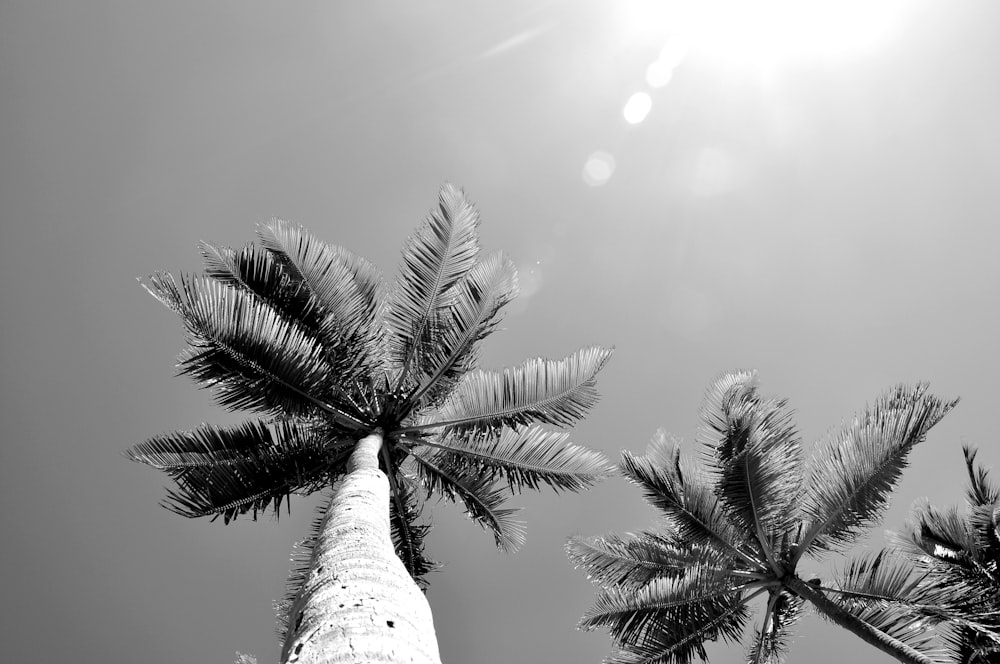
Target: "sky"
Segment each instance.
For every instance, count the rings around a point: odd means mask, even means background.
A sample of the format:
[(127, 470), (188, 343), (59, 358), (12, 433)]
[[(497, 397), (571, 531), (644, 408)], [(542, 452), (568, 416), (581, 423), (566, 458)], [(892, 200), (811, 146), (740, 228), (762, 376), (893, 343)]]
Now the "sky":
[[(562, 357), (586, 344), (614, 345), (617, 353), (598, 379), (603, 398), (571, 438), (617, 459), (621, 450), (642, 451), (659, 426), (691, 442), (704, 389), (724, 370), (756, 368), (763, 392), (789, 398), (805, 442), (815, 442), (897, 382), (930, 381), (932, 393), (963, 400), (915, 451), (884, 520), (865, 545), (881, 547), (884, 528), (899, 528), (916, 500), (959, 505), (964, 487), (961, 444), (977, 445), (985, 463), (1000, 471), (995, 427), (1000, 229), (1000, 5), (990, 0), (830, 3), (816, 15), (787, 2), (703, 3), (704, 10), (641, 1), (481, 2), (40, 2), (0, 1), (0, 390), (3, 601), (0, 630), (10, 660), (229, 664), (238, 651), (277, 661), (272, 602), (282, 597), (292, 545), (307, 533), (318, 498), (293, 498), (291, 514), (229, 524), (185, 519), (160, 508), (166, 477), (122, 458), (121, 450), (163, 432), (242, 420), (174, 371), (183, 338), (180, 322), (135, 283), (142, 274), (199, 270), (198, 240), (237, 246), (253, 239), (255, 224), (278, 215), (373, 261), (392, 279), (406, 238), (430, 210), (444, 180), (460, 185), (481, 210), (483, 247), (504, 250), (519, 265), (522, 294), (483, 350), (482, 365), (501, 368), (535, 356)], [(446, 565), (431, 578), (430, 599), (444, 663), (597, 662), (611, 650), (607, 634), (575, 631), (595, 590), (562, 554), (566, 537), (654, 528), (656, 518), (633, 486), (613, 477), (585, 494), (524, 494), (528, 542), (517, 555), (499, 554), (488, 536), (451, 504), (434, 504), (429, 553)], [(816, 663), (890, 660), (848, 633), (812, 615), (795, 631), (790, 656)], [(742, 646), (712, 647), (712, 663), (741, 662)], [(803, 571), (828, 578), (838, 559), (806, 562)]]

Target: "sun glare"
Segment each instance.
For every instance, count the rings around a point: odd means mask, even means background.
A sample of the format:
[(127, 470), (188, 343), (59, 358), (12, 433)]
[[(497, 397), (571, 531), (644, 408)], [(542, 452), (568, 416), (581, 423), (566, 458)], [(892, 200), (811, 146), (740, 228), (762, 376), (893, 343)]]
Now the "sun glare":
[[(904, 3), (900, 0), (676, 0), (670, 1), (633, 0), (622, 3), (622, 26), (632, 43), (659, 39), (661, 44), (680, 43), (703, 56), (725, 60), (730, 63), (763, 66), (791, 64), (802, 58), (837, 60), (863, 54), (888, 42), (899, 23)], [(647, 75), (651, 86), (667, 79), (674, 63), (671, 53), (662, 64), (652, 66)]]

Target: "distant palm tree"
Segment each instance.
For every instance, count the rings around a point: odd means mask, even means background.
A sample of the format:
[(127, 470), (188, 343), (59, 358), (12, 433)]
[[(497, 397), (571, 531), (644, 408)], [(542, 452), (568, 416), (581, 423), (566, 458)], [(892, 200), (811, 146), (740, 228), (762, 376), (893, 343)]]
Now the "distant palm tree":
[(516, 295), (516, 269), (501, 252), (479, 257), (478, 212), (455, 186), (442, 186), (439, 204), (404, 246), (402, 270), (388, 294), (374, 266), (341, 248), (321, 242), (300, 227), (277, 219), (259, 228), (260, 243), (237, 250), (202, 244), (206, 275), (174, 277), (158, 272), (144, 286), (184, 320), (189, 346), (180, 357), (180, 372), (213, 389), (218, 402), (231, 409), (257, 411), (261, 418), (233, 427), (210, 426), (159, 435), (128, 450), (127, 457), (165, 471), (176, 483), (163, 505), (185, 517), (221, 516), (226, 523), (240, 514), (278, 509), (294, 493), (307, 494), (341, 482), (307, 541), (284, 604), (283, 662), (375, 661), (438, 662), (439, 658), (429, 606), (417, 585), (434, 564), (423, 555), (428, 523), (420, 521), (424, 497), (436, 495), (461, 502), (469, 516), (491, 531), (499, 548), (513, 551), (523, 542), (523, 528), (503, 502), (510, 493), (543, 485), (576, 492), (604, 478), (612, 468), (601, 454), (567, 442), (567, 434), (539, 426), (569, 427), (596, 403), (595, 378), (612, 353), (599, 347), (585, 348), (559, 361), (535, 359), (499, 372), (475, 369), (481, 341), (497, 328), (501, 309)]
[[(1000, 661), (1000, 488), (993, 484), (986, 469), (975, 464), (977, 451), (966, 445), (963, 449), (969, 480), (966, 496), (969, 509), (964, 515), (955, 508), (940, 510), (928, 504), (915, 508), (913, 519), (902, 532), (891, 537), (893, 548), (907, 557), (919, 573), (913, 583), (894, 591), (892, 607), (912, 620), (927, 619), (942, 625), (946, 630), (944, 639), (953, 661), (962, 664), (984, 664)], [(921, 596), (935, 591), (946, 599), (926, 608)]]
[(841, 598), (836, 589), (799, 577), (800, 559), (850, 547), (881, 516), (912, 448), (957, 403), (927, 395), (926, 386), (896, 386), (815, 451), (808, 463), (785, 401), (760, 397), (754, 373), (740, 372), (723, 376), (708, 391), (701, 413), (703, 425), (700, 435), (702, 467), (680, 453), (678, 443), (660, 432), (642, 457), (624, 451), (620, 470), (644, 491), (645, 499), (665, 516), (664, 528), (635, 535), (570, 539), (566, 549), (572, 561), (603, 587), (579, 626), (585, 629), (607, 626), (618, 648), (607, 662), (658, 664), (690, 662), (696, 655), (705, 658), (704, 643), (720, 638), (739, 641), (750, 618), (750, 601), (766, 600), (763, 619), (748, 653), (748, 662), (780, 662), (786, 647), (785, 637), (808, 601), (825, 617), (903, 662), (929, 664), (923, 636)]

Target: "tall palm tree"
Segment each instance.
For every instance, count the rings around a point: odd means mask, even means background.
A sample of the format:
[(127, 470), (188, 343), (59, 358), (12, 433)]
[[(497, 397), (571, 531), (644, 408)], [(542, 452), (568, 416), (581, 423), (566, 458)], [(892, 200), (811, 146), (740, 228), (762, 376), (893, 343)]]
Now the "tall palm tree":
[[(987, 469), (976, 463), (977, 451), (965, 444), (963, 450), (969, 483), (966, 493), (967, 511), (963, 514), (955, 507), (942, 510), (926, 504), (917, 507), (911, 520), (900, 533), (891, 535), (892, 548), (906, 557), (917, 571), (915, 582), (893, 593), (891, 607), (911, 619), (933, 620), (944, 628), (946, 642), (952, 661), (962, 664), (983, 664), (1000, 661), (1000, 489), (990, 479)], [(916, 596), (935, 590), (947, 600), (927, 610)]]
[(581, 628), (607, 627), (618, 648), (607, 661), (619, 664), (689, 663), (696, 655), (705, 658), (704, 643), (720, 638), (739, 641), (751, 617), (751, 601), (760, 599), (765, 613), (748, 653), (748, 662), (779, 662), (786, 647), (786, 635), (808, 602), (824, 616), (903, 662), (929, 664), (925, 636), (885, 620), (881, 614), (856, 606), (816, 579), (803, 579), (798, 571), (801, 558), (849, 548), (881, 516), (913, 446), (956, 404), (927, 394), (926, 385), (894, 387), (806, 458), (785, 400), (760, 397), (753, 372), (726, 374), (709, 389), (701, 411), (700, 464), (680, 452), (678, 442), (659, 432), (643, 457), (625, 451), (619, 468), (664, 518), (663, 528), (633, 535), (570, 539), (566, 549), (571, 560), (601, 586), (594, 605), (581, 620)]
[(512, 493), (547, 485), (557, 490), (580, 491), (605, 477), (611, 469), (603, 455), (568, 442), (568, 434), (547, 427), (569, 427), (596, 403), (595, 379), (612, 352), (598, 347), (584, 348), (561, 360), (534, 359), (501, 371), (475, 369), (480, 344), (498, 325), (501, 310), (516, 294), (516, 269), (501, 252), (479, 256), (478, 213), (457, 187), (444, 185), (437, 206), (403, 247), (403, 266), (393, 288), (386, 293), (379, 273), (370, 263), (341, 248), (321, 242), (301, 227), (277, 219), (259, 228), (259, 243), (238, 250), (204, 244), (205, 275), (154, 274), (143, 285), (184, 321), (188, 345), (179, 358), (180, 373), (211, 389), (221, 406), (258, 413), (257, 419), (232, 427), (207, 426), (155, 436), (125, 452), (130, 459), (162, 469), (175, 483), (163, 505), (184, 516), (230, 519), (271, 509), (276, 516), (293, 493), (306, 494), (337, 485), (300, 554), (300, 567), (292, 573), (282, 618), (283, 662), (379, 661), (439, 662), (430, 609), (418, 585), (434, 564), (423, 553), (428, 524), (420, 519), (426, 497), (437, 495), (462, 504), (470, 517), (492, 532), (499, 549), (513, 551), (523, 542), (523, 527), (503, 501)]

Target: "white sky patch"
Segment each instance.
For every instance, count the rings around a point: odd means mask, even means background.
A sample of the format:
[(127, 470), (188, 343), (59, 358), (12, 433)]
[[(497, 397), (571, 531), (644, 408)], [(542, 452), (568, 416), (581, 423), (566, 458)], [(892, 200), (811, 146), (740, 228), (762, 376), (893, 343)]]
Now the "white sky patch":
[(582, 177), (585, 183), (593, 187), (601, 186), (606, 184), (613, 174), (616, 166), (614, 157), (610, 153), (603, 151), (596, 151), (587, 158), (583, 168)]
[(636, 124), (640, 123), (646, 118), (652, 107), (652, 98), (647, 92), (636, 92), (627, 101), (623, 109), (623, 115), (626, 121), (631, 124)]
[(692, 193), (697, 196), (709, 197), (729, 193), (739, 186), (739, 170), (737, 162), (731, 154), (723, 149), (712, 147), (705, 147), (698, 152), (695, 162), (691, 185)]

